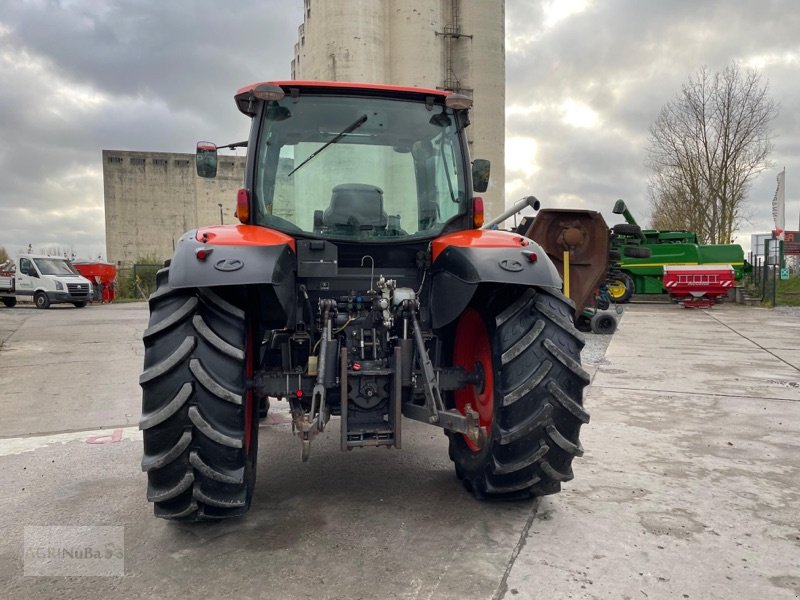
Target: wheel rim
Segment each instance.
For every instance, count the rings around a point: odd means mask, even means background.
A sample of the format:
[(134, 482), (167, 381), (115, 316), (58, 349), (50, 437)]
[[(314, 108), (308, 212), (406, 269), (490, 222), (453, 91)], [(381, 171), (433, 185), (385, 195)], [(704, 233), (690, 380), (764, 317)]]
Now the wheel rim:
[[(472, 384), (454, 392), (455, 406), (458, 411), (465, 415), (468, 405), (478, 413), (480, 426), (489, 432), (492, 426), (494, 407), (493, 370), (491, 346), (486, 327), (479, 313), (475, 309), (469, 308), (461, 315), (456, 331), (453, 365), (462, 367), (469, 373), (481, 370), (483, 374), (483, 386), (479, 389)], [(482, 448), (465, 435), (464, 441), (472, 451), (477, 452)]]
[(626, 286), (623, 280), (617, 279), (610, 283), (607, 287), (609, 296), (616, 300), (623, 297), (626, 291)]

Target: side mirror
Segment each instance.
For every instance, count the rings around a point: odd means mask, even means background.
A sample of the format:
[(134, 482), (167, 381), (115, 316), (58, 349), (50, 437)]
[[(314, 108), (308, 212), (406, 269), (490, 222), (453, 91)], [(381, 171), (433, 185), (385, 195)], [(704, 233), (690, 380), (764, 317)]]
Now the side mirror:
[(473, 189), (477, 192), (485, 192), (488, 188), (490, 173), (490, 161), (485, 159), (474, 159), (472, 163), (472, 169)]
[(217, 171), (217, 149), (216, 145), (210, 142), (200, 142), (197, 144), (196, 157), (196, 171), (198, 176), (205, 178), (212, 178), (216, 177)]

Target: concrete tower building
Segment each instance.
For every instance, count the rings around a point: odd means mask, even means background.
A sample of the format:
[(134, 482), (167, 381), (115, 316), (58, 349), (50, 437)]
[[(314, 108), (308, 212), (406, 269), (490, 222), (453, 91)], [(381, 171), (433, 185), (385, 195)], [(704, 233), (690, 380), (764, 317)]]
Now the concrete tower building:
[(357, 81), (371, 83), (405, 85), (451, 90), (473, 97), (472, 123), (467, 130), (472, 158), (488, 158), (493, 165), (489, 190), (484, 195), (488, 216), (500, 214), (505, 204), (504, 183), (505, 99), (504, 0), (304, 0), (304, 22), (299, 28), (292, 66), (292, 79), (304, 80)]
[(103, 150), (103, 170), (107, 260), (122, 267), (129, 267), (143, 259), (160, 262), (170, 257), (180, 236), (188, 230), (202, 225), (229, 224), (238, 222), (233, 214), (233, 200), (244, 179), (245, 157), (221, 155), (216, 179), (202, 179), (195, 174), (195, 158), (194, 154)]

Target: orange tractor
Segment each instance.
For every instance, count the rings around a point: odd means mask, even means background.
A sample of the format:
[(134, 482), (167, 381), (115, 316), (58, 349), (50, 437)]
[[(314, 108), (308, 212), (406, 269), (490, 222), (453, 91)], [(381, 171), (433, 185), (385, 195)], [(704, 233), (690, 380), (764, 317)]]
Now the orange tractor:
[[(148, 476), (147, 496), (159, 517), (183, 520), (216, 519), (244, 514), (251, 502), (256, 474), (259, 410), (263, 416), (268, 400), (288, 402), (302, 459), (307, 461), (314, 438), (336, 422), (341, 450), (382, 446), (401, 448), (404, 419), (444, 429), (456, 474), (477, 498), (525, 498), (557, 492), (573, 476), (571, 462), (583, 453), (578, 431), (589, 419), (581, 397), (589, 378), (579, 362), (583, 339), (573, 326), (573, 304), (562, 295), (559, 272), (539, 245), (521, 234), (483, 229), (483, 200), (474, 194), (488, 189), (489, 161), (469, 160), (466, 135), (471, 100), (458, 94), (429, 89), (361, 84), (288, 81), (254, 84), (234, 95), (238, 109), (253, 120), (251, 130), (247, 145), (246, 177), (236, 199), (239, 225), (202, 227), (181, 237), (171, 262), (157, 274), (158, 289), (150, 298), (150, 324), (144, 334), (143, 408), (144, 468)], [(216, 176), (217, 146), (201, 141), (196, 155), (199, 176)]]

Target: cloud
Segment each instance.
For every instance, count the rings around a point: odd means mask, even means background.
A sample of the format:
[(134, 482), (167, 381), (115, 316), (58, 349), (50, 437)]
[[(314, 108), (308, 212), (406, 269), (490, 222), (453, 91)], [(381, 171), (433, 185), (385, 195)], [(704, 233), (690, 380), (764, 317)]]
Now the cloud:
[(210, 0), (163, 2), (159, 0), (126, 0), (110, 3), (87, 0), (4, 2), (0, 18), (0, 123), (0, 172), (5, 174), (0, 199), (0, 243), (13, 254), (32, 244), (35, 248), (53, 244), (74, 248), (79, 255), (94, 256), (105, 253), (101, 150), (110, 149), (192, 152), (198, 138), (233, 141), (246, 137), (250, 122), (236, 110), (232, 96), (239, 87), (259, 80), (288, 79), (297, 27), (302, 20), (302, 2), (241, 2), (229, 10)]
[[(197, 139), (233, 141), (245, 138), (250, 123), (234, 108), (232, 95), (239, 87), (255, 81), (288, 78), (293, 47), (302, 18), (302, 0), (241, 1), (229, 6), (210, 0), (114, 0), (33, 0), (3, 3), (0, 18), (0, 168), (0, 243), (14, 253), (30, 244), (56, 244), (93, 257), (105, 251), (101, 151), (111, 149), (192, 152)], [(616, 221), (610, 210), (616, 198), (624, 198), (641, 222), (649, 216), (644, 158), (649, 126), (661, 108), (702, 65), (716, 71), (734, 60), (760, 68), (783, 109), (775, 123), (774, 167), (754, 179), (749, 202), (752, 218), (740, 235), (772, 229), (771, 204), (777, 170), (787, 167), (787, 225), (797, 226), (800, 198), (800, 117), (794, 107), (800, 106), (800, 13), (792, 0), (758, 3), (747, 0), (664, 0), (649, 2), (638, 0), (506, 0), (507, 117), (507, 201), (534, 193), (545, 206), (581, 207), (601, 211), (611, 224)]]
[(508, 174), (516, 189), (536, 190), (544, 206), (573, 206), (602, 211), (609, 224), (617, 221), (611, 210), (615, 198), (623, 197), (642, 223), (650, 217), (646, 183), (648, 174), (644, 161), (649, 127), (661, 107), (678, 93), (682, 84), (702, 66), (718, 71), (734, 60), (760, 68), (772, 94), (784, 107), (774, 125), (775, 138), (774, 167), (754, 179), (747, 208), (752, 216), (739, 233), (740, 242), (749, 247), (749, 233), (772, 229), (771, 202), (777, 169), (787, 166), (787, 220), (797, 227), (800, 194), (792, 193), (790, 182), (800, 180), (800, 121), (793, 107), (800, 105), (800, 46), (796, 33), (800, 28), (800, 14), (792, 0), (781, 0), (765, 4), (746, 0), (699, 2), (688, 0), (645, 2), (639, 0), (579, 1), (562, 2), (507, 0), (507, 130), (510, 136), (525, 136), (536, 149), (536, 174), (526, 177), (515, 171)]

